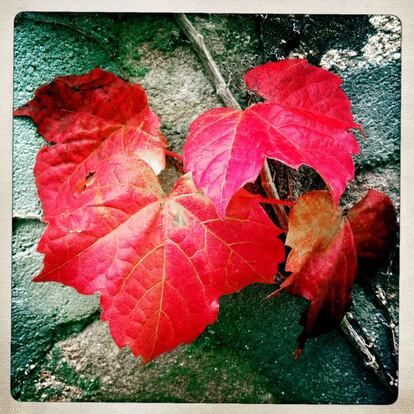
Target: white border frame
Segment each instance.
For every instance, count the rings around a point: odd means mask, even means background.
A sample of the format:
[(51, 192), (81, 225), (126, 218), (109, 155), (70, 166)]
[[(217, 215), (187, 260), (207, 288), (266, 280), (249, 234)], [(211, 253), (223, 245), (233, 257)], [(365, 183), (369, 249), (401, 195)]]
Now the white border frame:
[[(255, 412), (263, 414), (270, 413), (296, 413), (302, 411), (312, 414), (337, 413), (351, 414), (356, 413), (414, 413), (414, 308), (412, 299), (414, 295), (414, 278), (410, 270), (410, 264), (414, 250), (414, 193), (413, 188), (414, 168), (410, 161), (414, 159), (413, 137), (414, 99), (414, 1), (408, 0), (255, 0), (210, 0), (206, 2), (194, 0), (125, 0), (116, 3), (112, 0), (4, 0), (0, 5), (0, 129), (1, 139), (0, 162), (0, 304), (2, 310), (0, 322), (0, 412), (17, 414), (80, 413), (153, 413), (215, 413), (219, 412), (243, 414)], [(13, 33), (15, 16), (21, 11), (111, 12), (166, 12), (211, 13), (338, 14), (385, 14), (398, 16), (402, 23), (402, 68), (401, 171), (401, 234), (400, 245), (401, 251), (400, 290), (400, 378), (399, 397), (393, 405), (289, 405), (193, 404), (141, 403), (41, 403), (17, 402), (10, 395), (11, 286), (12, 189), (12, 110), (13, 76)]]

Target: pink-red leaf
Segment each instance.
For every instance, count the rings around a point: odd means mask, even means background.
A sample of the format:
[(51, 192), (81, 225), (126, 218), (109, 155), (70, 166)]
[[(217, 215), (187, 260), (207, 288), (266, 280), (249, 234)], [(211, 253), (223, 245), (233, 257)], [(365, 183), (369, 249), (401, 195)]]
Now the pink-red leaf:
[(368, 287), (371, 278), (381, 263), (387, 258), (392, 247), (395, 243), (398, 228), (397, 221), (397, 214), (390, 198), (386, 195), (375, 190), (369, 190), (365, 197), (349, 210), (347, 216), (353, 231), (358, 259), (358, 271), (357, 276), (358, 280), (363, 286)]
[(337, 127), (348, 128), (360, 127), (354, 123), (351, 108), (351, 102), (340, 88), (342, 81), (340, 77), (324, 69), (310, 65), (305, 59), (288, 59), (277, 62), (272, 62), (253, 68), (244, 75), (244, 79), (248, 88), (265, 98), (267, 102), (279, 103), (286, 107), (311, 113), (322, 119), (326, 118), (327, 122), (332, 123)]
[[(234, 193), (248, 182), (253, 182), (257, 177), (266, 157), (278, 160), (293, 168), (298, 168), (303, 164), (312, 167), (322, 176), (331, 192), (335, 203), (337, 203), (348, 182), (354, 175), (353, 155), (359, 153), (359, 146), (353, 135), (348, 129), (357, 126), (352, 120), (349, 101), (339, 87), (340, 81), (338, 77), (322, 69), (312, 67), (308, 65), (311, 70), (293, 71), (291, 75), (299, 78), (294, 81), (286, 80), (286, 66), (296, 67), (298, 62), (293, 61), (257, 68), (246, 75), (248, 83), (253, 85), (266, 96), (272, 97), (268, 103), (254, 105), (242, 112), (226, 108), (219, 108), (208, 111), (200, 116), (191, 124), (189, 134), (184, 149), (184, 166), (187, 171), (191, 171), (197, 188), (203, 189), (213, 200), (221, 217), (225, 214), (226, 208)], [(279, 77), (287, 82), (277, 81), (275, 85), (283, 90), (271, 95), (271, 79)], [(266, 83), (267, 75), (270, 80)]]
[(302, 349), (307, 338), (319, 335), (330, 330), (340, 322), (350, 306), (352, 298), (351, 293), (356, 267), (356, 257), (354, 240), (351, 227), (347, 219), (342, 216), (342, 211), (334, 205), (329, 193), (324, 191), (314, 191), (304, 195), (292, 209), (289, 216), (289, 230), (286, 242), (292, 249), (287, 259), (286, 270), (293, 273), (282, 283), (280, 290), (276, 291), (273, 295), (284, 289), (289, 292), (303, 297), (311, 302), (309, 307), (302, 317), (301, 323), (305, 326), (299, 338), (298, 352)]
[(38, 153), (35, 168), (35, 178), (46, 221), (63, 211), (71, 198), (81, 191), (86, 182), (85, 177), (94, 173), (99, 162), (115, 153), (133, 156), (147, 161), (157, 173), (165, 166), (164, 150), (166, 143), (160, 131), (158, 118), (149, 108), (145, 92), (141, 86), (126, 82), (112, 74), (97, 68), (86, 74), (59, 77), (52, 82), (39, 88), (35, 93), (35, 98), (14, 112), (14, 116), (28, 116), (32, 118), (40, 134), (49, 142), (56, 145), (46, 146)]
[(254, 197), (248, 197), (243, 190), (233, 199), (223, 220), (219, 218), (212, 202), (196, 189), (188, 174), (180, 178), (170, 196), (164, 194), (154, 173), (145, 162), (120, 155), (98, 164), (91, 183), (72, 199), (66, 210), (52, 218), (39, 244), (39, 251), (45, 254), (44, 268), (35, 281), (57, 281), (73, 287), (83, 294), (101, 293), (102, 319), (108, 321), (113, 337), (119, 346), (129, 346), (135, 355), (141, 355), (146, 362), (182, 343), (190, 343), (210, 324), (216, 320), (220, 296), (234, 292), (253, 282), (272, 283), (278, 265), (284, 258), (283, 246), (277, 235), (281, 232), (269, 219)]

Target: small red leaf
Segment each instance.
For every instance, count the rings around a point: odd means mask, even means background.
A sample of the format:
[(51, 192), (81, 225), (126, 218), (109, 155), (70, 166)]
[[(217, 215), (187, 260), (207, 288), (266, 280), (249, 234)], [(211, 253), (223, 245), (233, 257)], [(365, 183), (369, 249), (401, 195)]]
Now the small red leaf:
[(342, 81), (340, 77), (324, 69), (310, 65), (305, 59), (289, 59), (278, 62), (272, 62), (253, 68), (244, 75), (244, 79), (249, 89), (264, 97), (267, 101), (282, 104), (287, 107), (312, 113), (320, 118), (329, 118), (328, 122), (340, 128), (353, 128), (359, 125), (354, 123), (351, 111), (351, 102), (340, 88)]
[(165, 166), (164, 149), (167, 143), (160, 132), (158, 118), (149, 108), (145, 92), (141, 86), (126, 82), (112, 74), (97, 68), (84, 75), (75, 75), (59, 77), (52, 82), (39, 88), (35, 93), (35, 98), (14, 112), (14, 116), (28, 116), (32, 118), (40, 134), (49, 142), (56, 144), (44, 147), (38, 154), (35, 167), (35, 177), (46, 220), (63, 211), (71, 198), (83, 189), (89, 174), (93, 173), (101, 160), (115, 153), (133, 156), (147, 161), (157, 173)]
[[(247, 74), (247, 82), (271, 98), (270, 103), (253, 105), (244, 111), (238, 111), (226, 108), (218, 108), (205, 112), (193, 122), (184, 149), (184, 168), (192, 172), (196, 186), (204, 190), (208, 196), (212, 198), (221, 216), (225, 215), (226, 207), (234, 193), (245, 184), (256, 179), (263, 165), (265, 157), (278, 160), (293, 168), (305, 165), (312, 167), (322, 176), (332, 193), (334, 202), (337, 203), (348, 182), (354, 175), (353, 155), (359, 153), (359, 146), (352, 133), (348, 132), (348, 128), (359, 127), (352, 120), (349, 101), (339, 88), (340, 78), (320, 68), (314, 68), (306, 63), (309, 70), (292, 70), (291, 76), (299, 77), (295, 80), (286, 79), (287, 67), (297, 68), (297, 60), (257, 68)], [(280, 78), (285, 81), (275, 81), (275, 86), (282, 89), (270, 96), (271, 80)], [(270, 81), (263, 82), (268, 76)]]
[(395, 243), (398, 228), (396, 211), (389, 197), (382, 193), (375, 190), (369, 190), (366, 196), (354, 206), (349, 211), (347, 216), (353, 231), (358, 259), (359, 270), (357, 276), (359, 282), (366, 287), (368, 286), (372, 275), (374, 274), (378, 267), (388, 256), (392, 247)]
[(220, 216), (224, 216), (231, 198), (245, 183), (254, 181), (262, 168), (265, 156), (265, 147), (260, 136), (256, 135), (257, 121), (249, 112), (238, 111), (227, 108), (216, 108), (206, 112), (196, 119), (190, 126), (190, 131), (183, 149), (184, 155), (184, 167), (186, 171), (191, 171), (197, 188), (203, 189), (208, 196), (214, 201)]
[(39, 251), (45, 254), (44, 267), (36, 281), (57, 281), (73, 287), (85, 294), (101, 292), (102, 319), (108, 321), (114, 339), (120, 347), (128, 345), (135, 355), (140, 355), (148, 361), (184, 342), (190, 343), (210, 324), (216, 320), (220, 296), (234, 292), (251, 283), (272, 283), (278, 265), (284, 258), (283, 245), (277, 237), (281, 232), (271, 221), (255, 199), (244, 195), (244, 190), (230, 202), (226, 219), (220, 219), (212, 202), (195, 188), (189, 175), (182, 176), (169, 196), (164, 195), (153, 171), (143, 162), (132, 157), (116, 156), (97, 165), (92, 183), (71, 200), (65, 211), (52, 218), (39, 244)]
[(322, 191), (314, 191), (304, 195), (292, 209), (289, 216), (289, 230), (286, 242), (292, 249), (287, 259), (286, 270), (293, 273), (282, 284), (280, 289), (271, 295), (273, 296), (283, 289), (293, 294), (301, 296), (312, 302), (300, 321), (305, 327), (298, 339), (299, 343), (298, 350), (302, 349), (307, 338), (319, 335), (330, 330), (340, 322), (350, 306), (352, 298), (351, 293), (356, 267), (356, 257), (354, 240), (350, 224), (347, 219), (342, 217), (342, 211), (334, 205), (328, 192)]

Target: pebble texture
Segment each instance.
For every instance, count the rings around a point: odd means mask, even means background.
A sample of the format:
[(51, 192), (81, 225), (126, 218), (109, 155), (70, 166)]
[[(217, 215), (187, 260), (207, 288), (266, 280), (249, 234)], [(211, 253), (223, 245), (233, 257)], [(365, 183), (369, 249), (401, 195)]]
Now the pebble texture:
[[(253, 285), (236, 294), (223, 298), (218, 322), (210, 327), (191, 345), (182, 346), (144, 366), (126, 349), (118, 349), (110, 336), (107, 325), (99, 320), (98, 297), (78, 295), (73, 289), (52, 283), (36, 284), (30, 280), (40, 269), (41, 257), (35, 250), (44, 226), (36, 219), (41, 213), (32, 173), (36, 153), (44, 144), (29, 119), (14, 120), (13, 204), (14, 216), (13, 257), (12, 366), (12, 396), (23, 401), (117, 401), (200, 402), (385, 404), (393, 401), (386, 388), (368, 372), (355, 351), (338, 331), (310, 340), (300, 361), (291, 360), (296, 338), (301, 330), (298, 320), (306, 305), (305, 300), (284, 294), (271, 301), (262, 300), (273, 288), (263, 285)], [(390, 195), (398, 208), (399, 202), (400, 25), (396, 18), (380, 16), (279, 16), (195, 15), (189, 17), (200, 32), (236, 98), (244, 108), (258, 99), (243, 86), (242, 75), (249, 68), (270, 60), (299, 56), (333, 70), (344, 78), (344, 89), (351, 98), (356, 119), (362, 124), (368, 140), (360, 140), (363, 153), (356, 158), (357, 174), (343, 198), (346, 208), (363, 196), (368, 188), (376, 188)], [(147, 89), (151, 106), (160, 117), (162, 129), (174, 151), (180, 152), (191, 120), (207, 109), (221, 105), (197, 57), (171, 16), (71, 14), (29, 14), (20, 14), (15, 21), (15, 108), (31, 98), (35, 89), (59, 75), (85, 72), (98, 66), (141, 84)], [(373, 296), (355, 287), (352, 312), (373, 342), (373, 347), (389, 370), (396, 369), (390, 347), (388, 321)], [(379, 277), (377, 283), (390, 288), (391, 312), (395, 321), (398, 314), (398, 262)], [(293, 190), (296, 197), (308, 188), (324, 185), (310, 169), (302, 168), (299, 173), (288, 172), (302, 184)], [(162, 176), (163, 188), (170, 188), (178, 173), (170, 168)]]

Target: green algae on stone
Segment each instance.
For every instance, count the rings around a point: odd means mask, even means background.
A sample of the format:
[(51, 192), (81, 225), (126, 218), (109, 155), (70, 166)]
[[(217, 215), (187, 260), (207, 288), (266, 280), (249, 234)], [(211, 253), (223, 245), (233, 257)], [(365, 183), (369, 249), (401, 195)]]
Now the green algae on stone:
[[(133, 356), (128, 348), (118, 349), (110, 335), (106, 324), (97, 321), (80, 333), (57, 343), (47, 357), (47, 361), (40, 370), (48, 373), (48, 380), (53, 376), (54, 380), (43, 382), (41, 376), (37, 379), (40, 389), (37, 397), (42, 394), (41, 389), (52, 385), (67, 389), (71, 384), (78, 387), (66, 397), (80, 401), (181, 402), (199, 402), (214, 403), (231, 402), (262, 403), (277, 402), (269, 392), (270, 384), (266, 378), (253, 370), (249, 362), (232, 349), (224, 346), (212, 348), (205, 345), (203, 341), (194, 343), (189, 346), (183, 345), (168, 353), (162, 355), (146, 365), (142, 365), (140, 361)], [(49, 398), (57, 398), (54, 394)]]
[(176, 47), (182, 44), (181, 33), (174, 22), (173, 16), (169, 15), (157, 14), (147, 15), (134, 14), (132, 15), (124, 15), (120, 27), (118, 42), (118, 56), (123, 68), (130, 76), (139, 77), (143, 77), (150, 69), (147, 67), (140, 65), (140, 60), (142, 56), (141, 46), (146, 43), (150, 48), (155, 49), (167, 54), (172, 53)]

